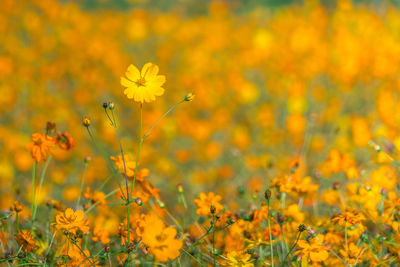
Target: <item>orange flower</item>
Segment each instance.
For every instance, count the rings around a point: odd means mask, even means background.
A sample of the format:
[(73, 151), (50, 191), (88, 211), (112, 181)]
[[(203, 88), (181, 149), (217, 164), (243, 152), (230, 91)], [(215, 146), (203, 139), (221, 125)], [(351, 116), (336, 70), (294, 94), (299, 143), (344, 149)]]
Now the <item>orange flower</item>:
[(327, 248), (320, 242), (323, 242), (323, 235), (319, 235), (313, 238), (312, 237), (309, 241), (303, 240), (299, 240), (296, 246), (300, 249), (294, 253), (297, 255), (300, 255), (308, 260), (310, 260), (313, 262), (319, 262), (324, 261), (328, 258), (329, 254)]
[(46, 160), (46, 152), (47, 152), (51, 153), (51, 148), (55, 146), (55, 143), (52, 137), (39, 133), (35, 133), (33, 134), (32, 135), (32, 142), (29, 142), (26, 147), (26, 151), (31, 151), (32, 158), (38, 163), (42, 160)]
[(74, 211), (73, 209), (69, 208), (65, 211), (65, 212), (56, 216), (56, 228), (59, 229), (66, 230), (71, 233), (76, 234), (76, 231), (80, 230), (84, 233), (88, 232), (89, 230), (89, 224), (87, 220), (88, 219), (84, 219), (84, 212), (81, 210)]
[(71, 135), (69, 133), (65, 132), (63, 133), (58, 133), (55, 140), (61, 149), (69, 151), (73, 150), (74, 146), (75, 146), (75, 142)]
[[(127, 177), (128, 177), (128, 180), (133, 180), (135, 170), (136, 166), (136, 162), (131, 160), (130, 159), (129, 155), (124, 155), (125, 164)], [(115, 162), (115, 164), (118, 170), (123, 174), (125, 173), (124, 167), (124, 163), (121, 156), (120, 155), (116, 157), (111, 156), (110, 159)], [(138, 169), (136, 175), (136, 181), (143, 181), (145, 177), (149, 175), (150, 171), (146, 168), (141, 168), (143, 169)]]
[(364, 220), (364, 216), (355, 211), (346, 211), (341, 214), (335, 215), (332, 219), (332, 221), (340, 225), (341, 226), (345, 225), (347, 222), (347, 226), (353, 226), (353, 225), (361, 223), (362, 220)]
[(146, 223), (143, 228), (142, 239), (143, 243), (149, 248), (149, 252), (152, 253), (157, 261), (164, 262), (174, 259), (180, 255), (180, 250), (183, 244), (182, 240), (175, 239), (177, 232), (176, 228), (170, 227), (166, 227), (164, 223), (160, 219), (156, 217), (152, 217), (152, 223)]
[(219, 202), (222, 198), (221, 196), (217, 195), (216, 195), (212, 192), (210, 192), (206, 195), (205, 193), (201, 192), (199, 197), (201, 197), (199, 199), (195, 199), (194, 201), (198, 208), (195, 212), (199, 215), (206, 215), (210, 214), (210, 210), (211, 206), (214, 206), (216, 211), (215, 212), (215, 213), (219, 213), (224, 207)]
[(31, 230), (25, 230), (27, 231), (22, 230), (17, 233), (19, 234), (15, 234), (14, 237), (19, 246), (23, 248), (21, 249), (26, 252), (32, 252), (38, 249), (39, 247), (37, 244), (36, 240), (34, 238), (31, 233)]

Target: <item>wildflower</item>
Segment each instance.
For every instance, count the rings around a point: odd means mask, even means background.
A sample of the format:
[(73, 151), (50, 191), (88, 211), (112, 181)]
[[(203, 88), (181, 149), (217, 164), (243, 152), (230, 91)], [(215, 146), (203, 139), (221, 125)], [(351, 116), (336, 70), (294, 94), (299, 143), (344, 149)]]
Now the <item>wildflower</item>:
[(322, 244), (321, 243), (323, 240), (323, 236), (321, 235), (316, 236), (318, 237), (314, 237), (307, 241), (305, 240), (299, 240), (297, 244), (297, 246), (299, 250), (295, 252), (296, 255), (300, 255), (308, 260), (310, 260), (313, 262), (320, 262), (324, 261), (328, 258), (329, 254), (327, 248)]
[(63, 133), (57, 133), (57, 135), (55, 139), (55, 141), (59, 146), (61, 149), (65, 150), (70, 151), (74, 148), (75, 142), (71, 135), (69, 133), (65, 132)]
[(124, 94), (130, 99), (134, 98), (134, 101), (143, 103), (146, 102), (150, 102), (155, 100), (155, 96), (161, 96), (164, 92), (164, 88), (160, 87), (165, 83), (165, 75), (157, 75), (159, 71), (159, 67), (157, 65), (150, 63), (146, 63), (140, 72), (138, 68), (131, 64), (128, 68), (126, 74), (126, 78), (121, 76), (121, 85), (125, 86)]
[(26, 252), (32, 252), (38, 249), (39, 247), (36, 241), (32, 235), (31, 230), (22, 230), (17, 233), (19, 234), (15, 234), (14, 237), (19, 246), (23, 248), (21, 249)]
[(251, 255), (247, 253), (239, 251), (232, 251), (228, 253), (226, 257), (227, 259), (223, 264), (223, 266), (242, 267), (251, 267), (255, 265), (252, 262)]
[(349, 243), (351, 244), (348, 244), (348, 248), (347, 251), (344, 249), (340, 249), (340, 253), (343, 257), (347, 259), (348, 264), (353, 265), (356, 263), (356, 262), (358, 258), (358, 261), (362, 262), (363, 258), (363, 249), (357, 246), (353, 243)]
[(18, 201), (14, 201), (14, 206), (13, 204), (12, 210), (13, 210), (18, 213), (19, 212), (20, 212), (24, 209), (24, 205), (22, 204)]
[(364, 216), (355, 211), (346, 211), (341, 214), (339, 214), (335, 215), (332, 219), (332, 221), (340, 225), (341, 226), (345, 225), (347, 222), (347, 226), (352, 226), (356, 224), (359, 224), (364, 218)]
[(153, 218), (153, 223), (146, 223), (143, 228), (142, 239), (143, 243), (148, 246), (149, 252), (154, 255), (156, 260), (161, 262), (165, 262), (171, 259), (174, 259), (180, 255), (180, 250), (183, 244), (182, 240), (175, 239), (177, 232), (175, 228), (171, 227), (166, 227), (164, 223), (158, 218)]
[(85, 233), (89, 231), (89, 224), (87, 219), (84, 219), (84, 212), (81, 210), (74, 211), (73, 209), (69, 208), (65, 211), (65, 212), (56, 216), (56, 228), (59, 229), (66, 230), (71, 233), (75, 234), (79, 230)]
[(28, 143), (26, 147), (26, 151), (31, 151), (31, 155), (34, 160), (38, 163), (42, 160), (46, 160), (46, 152), (52, 153), (51, 152), (51, 148), (55, 146), (55, 143), (52, 137), (39, 133), (36, 133), (32, 134), (32, 141)]
[(216, 195), (212, 192), (210, 192), (206, 195), (204, 192), (200, 193), (199, 199), (195, 199), (194, 201), (198, 208), (195, 212), (199, 215), (206, 215), (210, 214), (211, 206), (214, 206), (216, 213), (217, 213), (223, 209), (223, 204), (222, 206), (219, 202), (222, 198), (221, 196), (217, 195)]

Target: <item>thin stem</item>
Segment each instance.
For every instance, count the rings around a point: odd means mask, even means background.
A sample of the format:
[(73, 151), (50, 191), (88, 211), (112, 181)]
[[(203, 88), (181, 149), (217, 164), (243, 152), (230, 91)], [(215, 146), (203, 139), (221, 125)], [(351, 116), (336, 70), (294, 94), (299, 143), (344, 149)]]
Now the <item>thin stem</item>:
[(285, 251), (287, 251), (287, 246), (284, 234), (284, 232), (282, 224), (279, 224), (280, 226), (282, 238), (282, 244), (283, 242), (282, 249), (282, 256), (285, 255)]
[(329, 247), (326, 245), (320, 240), (319, 239), (316, 235), (314, 238), (316, 238), (317, 242), (318, 241), (326, 248), (334, 255), (345, 265), (346, 265), (346, 262), (339, 256)]
[(132, 193), (131, 191), (132, 196), (130, 197), (133, 197), (133, 189), (135, 184), (137, 172), (139, 160), (142, 143), (143, 143), (144, 139), (142, 135), (143, 127), (143, 106), (141, 103), (140, 108), (140, 132), (139, 136), (140, 136), (138, 149), (136, 159), (135, 165), (134, 176), (132, 182)]
[[(214, 267), (216, 266), (215, 264), (216, 260), (215, 245), (215, 227), (213, 227), (212, 232), (212, 249), (213, 263)], [(213, 220), (213, 225), (215, 225), (215, 215), (213, 212), (213, 217), (212, 222)]]
[(116, 189), (114, 190), (109, 193), (102, 199), (96, 202), (92, 205), (86, 210), (86, 213), (88, 213), (93, 209), (102, 201), (106, 199), (114, 194), (120, 190), (118, 189)]
[(16, 216), (16, 223), (15, 221), (16, 225), (16, 231), (19, 232), (19, 217), (18, 212), (15, 212)]
[[(129, 193), (128, 179), (127, 175), (125, 157), (124, 159), (124, 154), (121, 141), (117, 128), (115, 119), (113, 110), (111, 110), (112, 118), (112, 126), (113, 126), (116, 133), (119, 145), (123, 163), (124, 168), (124, 172), (126, 187), (126, 198), (128, 203), (130, 202)], [(108, 115), (107, 111), (106, 109), (106, 114)]]
[(106, 161), (109, 168), (112, 173), (111, 175), (114, 176), (116, 176), (118, 173), (110, 161), (109, 156), (108, 158), (105, 152), (102, 148), (102, 147), (98, 145), (91, 132), (89, 127), (86, 127), (86, 128), (91, 140), (95, 146), (97, 150), (101, 153), (103, 157)]
[(80, 187), (80, 191), (76, 206), (76, 210), (77, 209), (80, 203), (82, 193), (84, 184), (85, 176), (88, 164), (89, 163), (85, 161), (84, 166), (83, 174), (82, 174)]
[(353, 266), (354, 267), (355, 267), (362, 252), (364, 248), (364, 243), (363, 243), (361, 248), (358, 254), (355, 262)]
[(93, 262), (90, 260), (90, 256), (91, 255), (87, 256), (86, 255), (80, 246), (78, 246), (73, 240), (72, 242), (80, 251), (85, 258), (81, 263), (82, 264), (85, 260), (86, 262), (86, 259), (89, 261), (92, 266), (95, 266)]
[(301, 234), (301, 232), (299, 232), (297, 236), (296, 240), (293, 245), (290, 249), (283, 261), (282, 264), (283, 267), (284, 265), (284, 264), (287, 258), (288, 258), (292, 251), (294, 249), (298, 242), (300, 238)]
[(273, 250), (273, 243), (271, 231), (271, 226), (270, 213), (269, 215), (270, 211), (270, 205), (269, 201), (267, 201), (268, 207), (268, 229), (269, 233), (270, 247), (271, 266), (274, 267)]
[(183, 100), (179, 102), (170, 107), (167, 112), (162, 115), (153, 125), (144, 135), (143, 138), (146, 138), (154, 127), (167, 115), (174, 109), (179, 105), (184, 102), (186, 101), (184, 100)]
[(34, 161), (32, 171), (32, 199), (31, 203), (32, 221), (31, 229), (33, 229), (34, 220), (34, 210), (35, 206), (36, 192), (36, 173), (37, 163), (38, 162)]
[(47, 159), (45, 163), (44, 167), (42, 171), (40, 180), (39, 185), (38, 193), (35, 197), (35, 205), (32, 217), (33, 222), (35, 218), (36, 217), (37, 207), (37, 196), (41, 197), (40, 196), (41, 190), (43, 182), (44, 182), (44, 178), (47, 171), (47, 169), (52, 158), (51, 154)]
[(348, 256), (348, 240), (347, 225), (347, 221), (345, 221), (345, 245), (346, 255), (345, 260), (347, 266)]

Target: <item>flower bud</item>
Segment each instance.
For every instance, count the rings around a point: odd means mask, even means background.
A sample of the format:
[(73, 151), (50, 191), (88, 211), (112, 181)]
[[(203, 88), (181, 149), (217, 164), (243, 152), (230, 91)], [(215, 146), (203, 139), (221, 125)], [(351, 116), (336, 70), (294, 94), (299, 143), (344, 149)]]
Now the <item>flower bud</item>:
[(266, 200), (269, 201), (271, 197), (272, 194), (270, 189), (266, 189), (265, 192), (264, 197), (265, 195)]
[(102, 105), (105, 110), (108, 106), (108, 103), (106, 102), (105, 101)]
[(91, 122), (90, 118), (86, 116), (84, 116), (84, 119), (83, 117), (82, 122), (83, 126), (88, 127), (90, 126)]
[(183, 193), (183, 188), (182, 184), (179, 183), (177, 186), (177, 189), (179, 193)]
[(215, 206), (213, 205), (211, 205), (210, 208), (210, 212), (211, 214), (215, 214), (216, 210)]
[(143, 204), (142, 200), (139, 198), (135, 198), (134, 200), (138, 206), (142, 206)]
[(84, 159), (84, 163), (87, 164), (91, 161), (91, 157), (90, 156), (86, 156)]
[(109, 102), (108, 105), (109, 109), (112, 110), (116, 107), (115, 106), (114, 102)]
[(300, 233), (306, 230), (306, 229), (305, 225), (301, 224), (300, 224), (298, 228), (298, 232), (300, 232)]
[(184, 99), (184, 101), (194, 101), (192, 100), (196, 97), (195, 96), (193, 93), (190, 93), (186, 94), (186, 95)]

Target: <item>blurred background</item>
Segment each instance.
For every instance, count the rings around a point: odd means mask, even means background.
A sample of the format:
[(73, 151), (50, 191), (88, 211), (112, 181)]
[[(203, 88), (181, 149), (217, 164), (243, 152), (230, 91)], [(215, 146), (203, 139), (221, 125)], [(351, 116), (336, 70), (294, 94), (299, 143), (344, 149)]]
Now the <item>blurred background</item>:
[[(363, 176), (367, 168), (386, 159), (368, 148), (368, 141), (375, 140), (390, 150), (399, 145), (400, 99), (400, 18), (399, 1), (289, 1), (200, 1), (192, 0), (170, 1), (87, 0), (77, 1), (35, 0), (30, 1), (2, 0), (0, 4), (0, 151), (1, 208), (8, 208), (16, 195), (29, 199), (32, 159), (25, 149), (32, 133), (45, 131), (47, 121), (55, 122), (59, 132), (68, 131), (76, 141), (74, 153), (57, 150), (47, 173), (48, 179), (42, 190), (41, 199), (53, 198), (67, 202), (76, 200), (79, 194), (79, 181), (86, 156), (93, 157), (86, 174), (86, 185), (96, 187), (110, 175), (104, 159), (91, 141), (81, 121), (85, 115), (90, 117), (95, 138), (110, 157), (118, 155), (119, 148), (115, 133), (102, 109), (102, 102), (114, 101), (125, 152), (134, 159), (138, 144), (139, 105), (125, 97), (120, 81), (130, 63), (140, 67), (149, 62), (159, 65), (161, 74), (166, 76), (165, 94), (154, 102), (144, 104), (144, 129), (148, 129), (170, 106), (178, 102), (190, 91), (196, 95), (195, 101), (181, 105), (158, 125), (144, 144), (139, 165), (150, 169), (149, 179), (156, 187), (163, 188), (161, 194), (164, 200), (174, 202), (176, 198), (176, 184), (182, 183), (188, 194), (197, 194), (203, 190), (213, 190), (228, 199), (236, 197), (238, 189), (261, 193), (274, 177), (287, 173), (298, 165), (298, 176), (311, 176), (315, 184), (330, 186), (335, 181)], [(331, 166), (336, 162), (345, 161), (347, 172), (339, 172)], [(116, 187), (115, 180), (108, 185), (107, 192)]]

